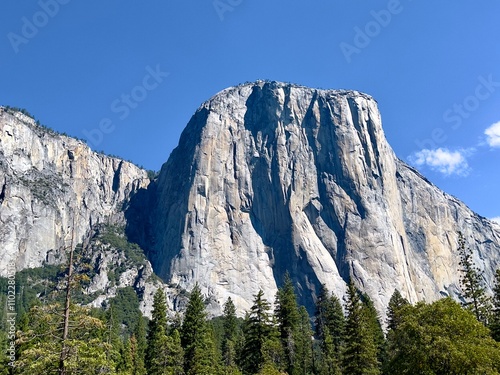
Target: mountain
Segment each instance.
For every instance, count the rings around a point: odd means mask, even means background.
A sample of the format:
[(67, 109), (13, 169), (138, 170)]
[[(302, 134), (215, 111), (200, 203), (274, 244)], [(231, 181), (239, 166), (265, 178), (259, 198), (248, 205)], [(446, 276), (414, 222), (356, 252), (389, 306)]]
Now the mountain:
[[(322, 282), (342, 298), (346, 283), (351, 277), (359, 288), (370, 295), (382, 314), (395, 287), (411, 301), (434, 300), (445, 294), (460, 298), (458, 244), (458, 231), (462, 232), (490, 288), (494, 272), (500, 265), (500, 226), (474, 213), (458, 200), (438, 189), (416, 171), (397, 158), (385, 139), (376, 102), (368, 95), (354, 91), (320, 90), (277, 82), (259, 81), (225, 89), (200, 106), (181, 135), (179, 144), (154, 180), (149, 180), (145, 171), (125, 161), (92, 152), (84, 143), (40, 128), (32, 119), (18, 112), (0, 108), (0, 242), (2, 246), (1, 277), (12, 260), (21, 269), (65, 262), (65, 249), (73, 243), (96, 244), (96, 235), (104, 225), (123, 226), (130, 241), (138, 243), (145, 252), (156, 274), (163, 279), (170, 305), (177, 308), (182, 304), (182, 296), (198, 283), (209, 301), (211, 311), (216, 314), (229, 295), (241, 312), (249, 308), (254, 295), (261, 288), (271, 302), (287, 271), (295, 283), (300, 301), (311, 309)], [(150, 311), (152, 291), (160, 285), (151, 278), (152, 272), (147, 261), (136, 267), (124, 259), (118, 285), (111, 285), (107, 276), (117, 258), (109, 256), (110, 246), (89, 246), (94, 267), (98, 270), (103, 258), (108, 259), (92, 289), (96, 304), (113, 295), (115, 287), (141, 285), (143, 311)]]
[(189, 289), (197, 281), (206, 294), (220, 303), (230, 296), (243, 309), (249, 309), (253, 296), (261, 287), (271, 301), (286, 272), (290, 273), (302, 302), (310, 307), (322, 283), (341, 297), (349, 277), (372, 298), (381, 312), (396, 288), (412, 301), (436, 299), (443, 295), (459, 295), (459, 282), (457, 246), (458, 231), (462, 231), (474, 254), (474, 259), (491, 284), (495, 270), (500, 264), (500, 227), (474, 213), (458, 200), (439, 190), (416, 171), (397, 158), (385, 139), (376, 102), (370, 96), (354, 91), (318, 90), (283, 83), (260, 81), (223, 90), (198, 108), (182, 134), (178, 145), (161, 171), (157, 183), (157, 195), (151, 222), (155, 237), (149, 256), (155, 270), (165, 281)]
[(131, 264), (122, 253), (124, 249), (116, 249), (98, 240), (99, 234), (104, 231), (104, 227), (125, 227), (125, 210), (130, 199), (146, 189), (150, 182), (146, 171), (129, 162), (94, 152), (82, 141), (60, 134), (38, 124), (30, 116), (8, 108), (0, 107), (0, 276), (5, 277), (12, 269), (12, 263), (18, 271), (67, 263), (68, 250), (80, 243), (85, 243), (86, 254), (81, 254), (91, 259), (92, 279), (85, 292), (95, 300), (95, 306), (115, 295), (117, 288), (114, 281), (109, 280), (110, 271), (121, 267), (121, 272), (116, 277), (123, 276), (119, 287), (137, 285), (136, 291), (148, 290), (143, 300), (143, 311), (150, 312), (154, 285), (146, 285), (146, 281), (153, 273), (149, 262)]

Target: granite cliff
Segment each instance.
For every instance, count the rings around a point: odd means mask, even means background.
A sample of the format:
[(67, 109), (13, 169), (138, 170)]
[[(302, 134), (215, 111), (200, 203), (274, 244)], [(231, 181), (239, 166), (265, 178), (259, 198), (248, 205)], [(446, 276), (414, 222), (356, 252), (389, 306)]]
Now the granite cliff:
[(149, 254), (155, 270), (168, 282), (188, 289), (198, 281), (205, 293), (220, 304), (230, 295), (242, 309), (249, 309), (254, 294), (262, 287), (270, 301), (288, 271), (295, 282), (302, 302), (310, 307), (321, 283), (341, 297), (349, 277), (374, 299), (376, 305), (382, 312), (396, 287), (411, 301), (432, 300), (444, 295), (460, 295), (456, 232), (462, 231), (488, 281), (492, 281), (494, 270), (500, 266), (500, 226), (474, 213), (458, 200), (440, 190), (395, 156), (384, 135), (376, 102), (370, 96), (354, 91), (319, 90), (281, 83), (261, 81), (223, 90), (199, 108), (183, 132), (178, 146), (162, 169), (157, 182), (156, 208), (152, 215), (155, 240)]
[[(13, 264), (17, 270), (66, 263), (69, 248), (80, 243), (85, 244), (86, 252), (93, 260), (95, 275), (85, 293), (96, 295), (95, 305), (115, 295), (117, 287), (137, 286), (136, 290), (147, 291), (142, 304), (143, 311), (150, 312), (154, 287), (152, 283), (145, 284), (152, 272), (149, 262), (131, 265), (117, 249), (102, 246), (94, 237), (102, 225), (115, 226), (125, 226), (126, 222), (124, 211), (133, 196), (147, 187), (150, 182), (145, 171), (131, 163), (91, 151), (85, 143), (38, 125), (34, 119), (18, 111), (0, 107), (0, 276), (5, 277)], [(127, 267), (123, 266), (124, 277), (116, 285), (108, 280), (108, 271), (127, 262)]]
[[(490, 287), (495, 269), (500, 267), (500, 226), (476, 214), (455, 198), (441, 191), (412, 168), (397, 158), (385, 139), (376, 102), (368, 95), (354, 91), (320, 90), (276, 82), (258, 81), (224, 90), (200, 106), (183, 132), (178, 145), (153, 182), (149, 180), (145, 171), (121, 160), (94, 153), (82, 142), (60, 135), (47, 133), (26, 116), (0, 109), (0, 242), (2, 246), (1, 270), (12, 260), (19, 269), (64, 261), (64, 249), (69, 246), (73, 230), (77, 241), (89, 241), (97, 225), (109, 224), (126, 226), (129, 237), (143, 248), (156, 273), (162, 278), (172, 306), (179, 306), (179, 291), (190, 290), (197, 281), (210, 302), (210, 310), (215, 314), (230, 295), (241, 312), (249, 308), (254, 294), (261, 288), (271, 302), (287, 271), (296, 284), (300, 302), (312, 308), (314, 299), (322, 282), (341, 298), (347, 280), (352, 278), (360, 289), (368, 293), (382, 313), (395, 288), (412, 301), (436, 299), (444, 295), (460, 296), (457, 245), (458, 231), (462, 231)], [(151, 273), (147, 261), (143, 266), (147, 273), (137, 269), (124, 273), (122, 285), (146, 285), (147, 280), (138, 276)], [(98, 246), (95, 262), (105, 262), (108, 268), (121, 257)], [(107, 290), (105, 272), (93, 282), (93, 291)], [(143, 311), (150, 311), (150, 300), (143, 300)], [(95, 301), (101, 301), (112, 292), (107, 291)], [(150, 285), (147, 293), (150, 297), (154, 287)]]

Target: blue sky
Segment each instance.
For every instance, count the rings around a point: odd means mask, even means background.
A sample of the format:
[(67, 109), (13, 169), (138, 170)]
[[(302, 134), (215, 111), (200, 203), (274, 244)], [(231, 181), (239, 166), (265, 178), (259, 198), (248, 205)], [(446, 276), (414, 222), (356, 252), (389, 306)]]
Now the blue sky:
[(93, 149), (120, 156), (157, 171), (177, 144), (180, 133), (198, 106), (221, 89), (247, 81), (268, 79), (292, 82), (312, 87), (354, 89), (368, 93), (378, 101), (387, 138), (399, 157), (415, 166), (437, 186), (462, 200), (478, 213), (487, 217), (500, 217), (500, 124), (500, 3), (496, 1), (419, 1), (403, 0), (375, 1), (217, 0), (151, 1), (105, 0), (4, 1), (0, 18), (0, 104), (25, 108), (43, 123), (57, 130), (88, 140)]

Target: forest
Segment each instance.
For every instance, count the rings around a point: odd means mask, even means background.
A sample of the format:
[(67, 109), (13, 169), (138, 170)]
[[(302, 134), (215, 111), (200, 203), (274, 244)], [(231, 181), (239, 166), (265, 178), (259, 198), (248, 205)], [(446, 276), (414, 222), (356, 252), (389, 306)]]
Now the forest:
[[(298, 306), (295, 286), (287, 274), (273, 301), (265, 300), (263, 290), (256, 291), (251, 308), (240, 318), (231, 297), (224, 303), (223, 316), (208, 318), (205, 299), (197, 284), (190, 293), (185, 310), (180, 313), (168, 312), (165, 293), (161, 287), (155, 293), (151, 320), (145, 318), (139, 309), (139, 298), (132, 287), (120, 289), (105, 309), (91, 309), (78, 302), (78, 287), (86, 278), (75, 276), (67, 286), (53, 293), (50, 300), (37, 298), (43, 285), (31, 289), (31, 294), (23, 294), (16, 313), (15, 333), (9, 330), (8, 311), (2, 312), (0, 375), (14, 374), (39, 375), (45, 374), (200, 375), (260, 374), (319, 375), (434, 374), (500, 374), (500, 269), (497, 273), (492, 298), (487, 295), (481, 272), (473, 263), (471, 250), (465, 248), (461, 235), (459, 246), (462, 299), (458, 302), (449, 297), (430, 303), (421, 302), (412, 305), (396, 289), (386, 311), (387, 318), (382, 321), (369, 296), (360, 292), (352, 281), (342, 301), (322, 286), (311, 317), (305, 306)], [(2, 306), (7, 306), (8, 279), (0, 279)], [(26, 285), (27, 273), (23, 271), (15, 276), (17, 285)], [(36, 271), (55, 275), (61, 272), (55, 266)]]

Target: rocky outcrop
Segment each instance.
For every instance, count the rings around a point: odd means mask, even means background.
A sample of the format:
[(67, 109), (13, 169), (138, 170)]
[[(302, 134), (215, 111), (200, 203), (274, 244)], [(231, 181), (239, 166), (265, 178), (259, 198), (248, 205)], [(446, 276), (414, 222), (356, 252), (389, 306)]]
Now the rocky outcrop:
[[(115, 295), (117, 288), (131, 286), (140, 294), (142, 312), (150, 314), (154, 290), (165, 287), (171, 310), (183, 310), (187, 292), (198, 282), (208, 299), (209, 309), (215, 315), (228, 297), (232, 298), (240, 313), (250, 308), (254, 294), (261, 288), (271, 302), (287, 271), (296, 285), (301, 302), (311, 309), (320, 285), (324, 284), (341, 298), (344, 294), (347, 280), (352, 279), (360, 289), (369, 294), (382, 315), (395, 288), (411, 301), (434, 300), (445, 294), (460, 298), (457, 245), (458, 230), (462, 232), (478, 266), (491, 288), (494, 272), (500, 265), (500, 226), (474, 213), (461, 202), (441, 191), (412, 168), (397, 158), (385, 139), (377, 104), (370, 96), (354, 91), (318, 90), (283, 83), (259, 81), (224, 90), (200, 106), (183, 132), (178, 147), (174, 150), (155, 181), (150, 182), (145, 171), (125, 161), (92, 152), (83, 142), (41, 128), (30, 118), (20, 113), (0, 107), (0, 276), (5, 275), (8, 263), (15, 262), (17, 270), (64, 262), (67, 248), (84, 241), (93, 273), (85, 294), (95, 297), (91, 303), (96, 307)], [(166, 284), (158, 283), (147, 260), (131, 263), (136, 256), (100, 240), (95, 234), (105, 223), (126, 229), (128, 239), (138, 243), (145, 249), (155, 271)]]
[(189, 289), (197, 282), (212, 301), (222, 304), (229, 295), (241, 310), (249, 309), (254, 293), (262, 288), (271, 302), (285, 272), (289, 272), (296, 285), (302, 302), (311, 307), (319, 286), (323, 283), (340, 297), (344, 294), (346, 280), (352, 278), (358, 286), (372, 297), (379, 311), (383, 311), (396, 287), (412, 301), (433, 300), (442, 295), (459, 294), (457, 232), (462, 230), (469, 246), (473, 249), (476, 262), (491, 284), (494, 270), (500, 266), (500, 226), (475, 214), (462, 203), (438, 189), (397, 158), (385, 139), (376, 102), (370, 96), (354, 91), (317, 90), (283, 83), (261, 81), (224, 90), (202, 105), (196, 112), (183, 132), (178, 146), (162, 169), (157, 182), (156, 210), (152, 214), (154, 241), (149, 253), (155, 271), (172, 285)]
[(91, 228), (98, 223), (125, 224), (123, 207), (135, 193), (146, 188), (149, 183), (147, 172), (128, 162), (93, 152), (85, 143), (37, 125), (33, 119), (19, 112), (0, 107), (0, 243), (2, 247), (0, 262), (0, 276), (5, 276), (8, 264), (13, 262), (18, 270), (26, 268), (38, 267), (44, 264), (55, 264), (64, 261), (67, 250), (89, 236)]

